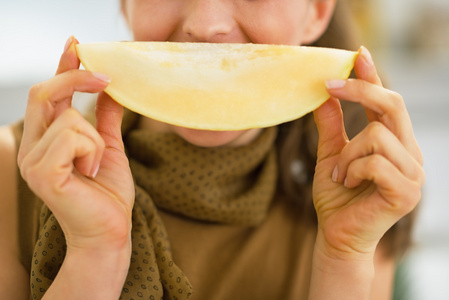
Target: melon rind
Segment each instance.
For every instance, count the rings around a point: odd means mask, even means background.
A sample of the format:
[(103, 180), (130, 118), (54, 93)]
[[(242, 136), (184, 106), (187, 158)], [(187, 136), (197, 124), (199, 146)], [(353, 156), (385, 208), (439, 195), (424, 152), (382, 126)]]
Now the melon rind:
[(329, 79), (344, 79), (349, 76), (357, 56), (357, 52), (336, 49), (315, 47), (247, 44), (176, 43), (172, 42), (105, 42), (101, 43), (80, 44), (76, 45), (78, 57), (86, 70), (103, 73), (112, 79), (105, 91), (120, 104), (140, 114), (159, 121), (183, 127), (207, 130), (242, 130), (252, 128), (268, 127), (296, 119), (314, 110), (329, 98), (324, 82)]

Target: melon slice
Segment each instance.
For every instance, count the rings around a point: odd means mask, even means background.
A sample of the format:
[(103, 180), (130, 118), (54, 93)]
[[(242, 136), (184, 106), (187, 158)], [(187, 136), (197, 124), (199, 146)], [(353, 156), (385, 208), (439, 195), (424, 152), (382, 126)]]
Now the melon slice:
[(167, 123), (190, 128), (209, 130), (239, 130), (272, 126), (298, 118), (314, 110), (329, 98), (325, 85), (326, 79), (344, 79), (348, 77), (353, 67), (357, 52), (325, 48), (271, 45), (249, 44), (176, 43), (171, 42), (107, 42), (77, 45), (77, 53), (85, 69), (106, 74), (111, 77), (112, 81), (105, 91), (120, 104), (142, 115)]

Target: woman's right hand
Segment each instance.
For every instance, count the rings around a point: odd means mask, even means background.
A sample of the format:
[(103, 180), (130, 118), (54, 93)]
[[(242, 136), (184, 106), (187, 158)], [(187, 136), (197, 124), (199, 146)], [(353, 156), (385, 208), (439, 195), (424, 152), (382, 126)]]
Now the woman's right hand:
[[(130, 253), (131, 214), (134, 198), (134, 185), (127, 158), (125, 154), (121, 134), (121, 122), (124, 109), (103, 92), (110, 80), (104, 74), (97, 74), (79, 69), (80, 62), (77, 56), (75, 46), (78, 42), (72, 36), (67, 42), (64, 53), (61, 57), (56, 76), (31, 88), (25, 116), (24, 131), (18, 159), (21, 174), (30, 187), (46, 204), (56, 217), (66, 237), (68, 254), (72, 249), (98, 251), (115, 249), (122, 251), (127, 248)], [(100, 93), (96, 104), (96, 128), (83, 118), (80, 113), (71, 107), (72, 97), (75, 91), (94, 93)]]

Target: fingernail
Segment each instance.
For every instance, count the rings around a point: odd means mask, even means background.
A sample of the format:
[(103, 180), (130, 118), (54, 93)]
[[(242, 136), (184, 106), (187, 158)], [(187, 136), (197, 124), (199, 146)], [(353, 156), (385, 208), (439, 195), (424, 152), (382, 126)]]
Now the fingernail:
[(64, 47), (64, 52), (67, 52), (73, 40), (73, 36), (70, 36), (66, 42), (65, 46)]
[(99, 169), (100, 166), (99, 163), (92, 173), (92, 176), (90, 177), (95, 178), (97, 176)]
[(93, 72), (92, 74), (93, 76), (101, 81), (106, 82), (104, 83), (109, 83), (111, 82), (111, 78), (105, 74), (96, 72)]
[(333, 182), (337, 182), (338, 176), (338, 166), (335, 166), (335, 167), (332, 174), (332, 180)]
[(346, 80), (336, 79), (330, 79), (332, 80), (327, 80), (325, 83), (327, 89), (339, 89), (344, 87), (346, 83)]
[(363, 46), (361, 48), (361, 53), (365, 61), (368, 65), (374, 65), (373, 59), (371, 54), (367, 48)]

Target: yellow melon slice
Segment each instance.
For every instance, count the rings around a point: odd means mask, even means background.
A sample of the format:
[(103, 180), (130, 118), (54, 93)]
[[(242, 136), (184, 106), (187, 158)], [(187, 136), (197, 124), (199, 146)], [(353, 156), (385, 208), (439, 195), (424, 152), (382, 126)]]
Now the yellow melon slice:
[(77, 53), (85, 69), (106, 74), (111, 77), (112, 81), (105, 91), (120, 104), (135, 112), (160, 121), (184, 127), (209, 130), (238, 130), (271, 126), (298, 118), (315, 109), (329, 98), (325, 85), (326, 79), (343, 79), (348, 77), (353, 67), (357, 52), (324, 48), (290, 46), (247, 44), (176, 43), (172, 42), (106, 42), (77, 45)]

